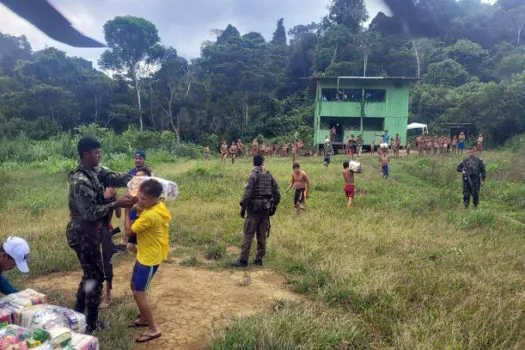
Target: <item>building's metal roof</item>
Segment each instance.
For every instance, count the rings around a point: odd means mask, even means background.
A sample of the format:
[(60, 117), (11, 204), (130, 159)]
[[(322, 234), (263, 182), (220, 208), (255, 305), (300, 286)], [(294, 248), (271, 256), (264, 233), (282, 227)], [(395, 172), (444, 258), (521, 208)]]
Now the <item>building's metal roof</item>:
[(415, 81), (420, 80), (416, 77), (385, 77), (379, 76), (381, 77), (375, 76), (377, 77), (359, 76), (311, 76), (313, 77), (303, 78), (306, 79), (320, 80), (323, 79), (335, 79), (356, 80), (404, 80)]

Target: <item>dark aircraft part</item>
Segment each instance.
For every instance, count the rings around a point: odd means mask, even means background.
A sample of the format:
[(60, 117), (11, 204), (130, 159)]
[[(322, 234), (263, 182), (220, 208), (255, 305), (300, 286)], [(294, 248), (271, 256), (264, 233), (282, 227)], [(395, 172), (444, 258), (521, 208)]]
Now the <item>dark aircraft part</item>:
[(74, 47), (105, 47), (105, 45), (84, 35), (75, 29), (67, 19), (59, 12), (46, 0), (0, 0), (0, 2), (12, 11), (32, 24), (52, 39)]

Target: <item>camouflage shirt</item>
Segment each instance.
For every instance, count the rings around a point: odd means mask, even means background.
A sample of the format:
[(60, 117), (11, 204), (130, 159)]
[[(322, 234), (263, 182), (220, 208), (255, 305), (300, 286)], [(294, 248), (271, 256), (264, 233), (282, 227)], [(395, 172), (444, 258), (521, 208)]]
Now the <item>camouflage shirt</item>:
[(481, 178), (482, 181), (485, 181), (486, 176), (486, 172), (484, 162), (480, 159), (476, 157), (471, 157), (466, 158), (458, 165), (457, 170), (459, 173), (464, 171), (473, 179), (477, 179)]
[[(80, 165), (77, 169), (69, 174), (68, 179), (69, 188), (68, 203), (71, 219), (67, 229), (68, 242), (70, 246), (78, 244), (83, 241), (88, 240), (98, 244), (101, 239), (99, 227), (105, 217), (107, 217), (110, 211), (110, 204), (107, 204), (104, 198), (104, 189), (107, 187), (125, 187), (132, 176), (126, 173), (116, 173), (103, 167), (91, 168)], [(79, 237), (93, 235), (95, 237)]]
[(251, 173), (245, 188), (243, 197), (240, 204), (244, 207), (249, 208), (252, 200), (257, 199), (272, 199), (275, 205), (278, 205), (280, 201), (280, 194), (277, 182), (269, 172), (261, 167), (255, 167)]

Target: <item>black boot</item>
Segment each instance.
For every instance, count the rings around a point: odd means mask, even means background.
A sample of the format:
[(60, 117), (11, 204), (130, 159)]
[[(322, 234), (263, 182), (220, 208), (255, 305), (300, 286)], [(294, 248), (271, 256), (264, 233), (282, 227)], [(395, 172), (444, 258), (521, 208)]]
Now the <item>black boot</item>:
[(263, 266), (263, 263), (262, 259), (255, 259), (254, 262), (254, 264), (259, 266)]
[(98, 307), (89, 307), (87, 308), (86, 317), (87, 329), (86, 333), (91, 334), (96, 331), (104, 328), (104, 326), (98, 319)]
[(241, 260), (235, 261), (237, 262), (232, 263), (232, 267), (246, 267), (248, 266), (248, 262), (245, 260), (239, 259)]

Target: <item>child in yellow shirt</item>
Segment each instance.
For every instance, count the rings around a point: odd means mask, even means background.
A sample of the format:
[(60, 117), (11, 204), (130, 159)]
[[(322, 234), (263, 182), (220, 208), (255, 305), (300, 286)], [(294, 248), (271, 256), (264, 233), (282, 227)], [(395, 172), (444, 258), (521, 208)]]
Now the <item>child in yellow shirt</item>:
[(147, 299), (146, 291), (161, 262), (167, 258), (169, 247), (169, 225), (171, 218), (169, 211), (160, 199), (163, 191), (162, 185), (157, 180), (149, 179), (143, 182), (140, 187), (138, 197), (138, 204), (143, 210), (140, 215), (131, 227), (131, 231), (126, 233), (128, 235), (136, 235), (137, 239), (137, 253), (136, 260), (131, 279), (131, 286), (135, 300), (140, 311), (140, 316), (130, 327), (149, 327), (149, 330), (137, 338), (135, 342), (142, 343), (161, 337), (161, 332), (154, 320), (151, 308)]

